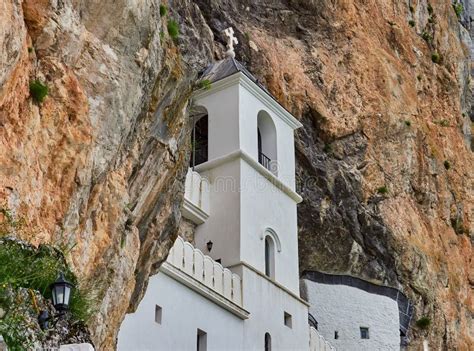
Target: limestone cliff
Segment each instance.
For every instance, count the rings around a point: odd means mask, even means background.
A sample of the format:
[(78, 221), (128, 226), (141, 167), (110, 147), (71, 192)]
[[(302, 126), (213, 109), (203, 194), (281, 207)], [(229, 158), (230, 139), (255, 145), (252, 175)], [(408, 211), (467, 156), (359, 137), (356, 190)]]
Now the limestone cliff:
[[(135, 307), (143, 294), (152, 265), (164, 259), (175, 237), (180, 216), (179, 207), (182, 200), (183, 182), (188, 158), (186, 106), (197, 71), (208, 64), (211, 58), (212, 35), (196, 5), (187, 0), (177, 1), (160, 14), (160, 1), (106, 0), (68, 0), (64, 1), (0, 0), (0, 121), (1, 125), (0, 180), (3, 204), (29, 224), (31, 236), (22, 238), (35, 244), (44, 243), (60, 244), (73, 248), (67, 258), (76, 274), (86, 286), (94, 286), (101, 301), (90, 325), (95, 345), (100, 349), (109, 349), (114, 343), (119, 325), (130, 304)], [(47, 86), (50, 91), (42, 103), (35, 103), (29, 93), (29, 83), (37, 80)], [(169, 35), (168, 25), (174, 21), (179, 24), (180, 37)]]
[[(299, 207), (301, 269), (350, 274), (402, 289), (415, 304), (415, 318), (430, 317), (431, 325), (425, 332), (412, 327), (409, 349), (418, 350), (425, 337), (434, 350), (472, 349), (473, 280), (472, 261), (474, 158), (471, 149), (469, 36), (467, 12), (458, 15), (448, 0), (307, 0), (170, 1), (160, 8), (160, 1), (104, 0), (0, 0), (0, 53), (1, 194), (7, 207), (24, 218), (35, 233), (23, 238), (33, 243), (59, 243), (74, 246), (68, 259), (76, 275), (86, 282), (98, 282), (100, 303), (90, 327), (95, 345), (104, 350), (113, 347), (117, 329), (127, 309), (132, 312), (141, 298), (150, 272), (163, 260), (179, 226), (184, 172), (188, 158), (186, 106), (197, 72), (222, 53), (222, 30), (233, 25), (239, 39), (238, 57), (305, 126), (297, 134), (297, 188), (305, 200)], [(49, 94), (41, 104), (30, 98), (29, 83), (38, 79), (49, 87)], [(179, 24), (179, 36), (173, 35), (174, 20)]]

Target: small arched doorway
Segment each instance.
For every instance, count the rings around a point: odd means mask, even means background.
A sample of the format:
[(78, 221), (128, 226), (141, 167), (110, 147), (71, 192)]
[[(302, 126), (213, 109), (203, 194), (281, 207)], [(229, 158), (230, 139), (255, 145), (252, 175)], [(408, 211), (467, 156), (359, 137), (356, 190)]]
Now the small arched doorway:
[(264, 342), (264, 350), (267, 351), (271, 351), (271, 337), (269, 333), (267, 333), (269, 332), (265, 333)]

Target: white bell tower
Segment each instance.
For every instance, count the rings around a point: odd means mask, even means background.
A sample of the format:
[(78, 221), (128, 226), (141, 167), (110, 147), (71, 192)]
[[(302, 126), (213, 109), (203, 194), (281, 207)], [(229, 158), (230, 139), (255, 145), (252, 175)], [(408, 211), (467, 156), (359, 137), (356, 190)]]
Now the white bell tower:
[[(268, 91), (230, 54), (227, 58), (214, 64), (204, 72), (202, 79), (210, 82), (210, 88), (198, 91), (193, 98), (193, 107), (196, 112), (195, 120), (207, 134), (207, 140), (196, 140), (194, 145), (198, 145), (196, 152), (200, 157), (195, 156), (195, 170), (209, 181), (210, 192), (209, 217), (197, 229), (195, 237), (196, 246), (216, 260), (220, 259), (224, 267), (236, 270), (243, 265), (265, 274), (294, 293), (299, 294), (297, 219), (296, 206), (302, 199), (295, 191), (295, 166), (294, 131), (302, 125), (272, 97)], [(208, 252), (207, 245), (212, 241), (212, 249)]]
[(331, 350), (308, 324), (308, 303), (299, 296), (298, 245), (297, 232), (297, 205), (302, 199), (295, 191), (295, 164), (294, 131), (302, 125), (273, 98), (269, 92), (234, 58), (234, 46), (237, 42), (230, 28), (225, 31), (229, 38), (226, 58), (211, 65), (202, 75), (203, 88), (193, 95), (191, 117), (194, 121), (192, 167), (187, 172), (182, 216), (196, 224), (193, 243), (178, 238), (158, 273), (150, 279), (147, 292), (136, 313), (124, 322), (119, 339), (119, 350), (139, 349), (222, 350)]

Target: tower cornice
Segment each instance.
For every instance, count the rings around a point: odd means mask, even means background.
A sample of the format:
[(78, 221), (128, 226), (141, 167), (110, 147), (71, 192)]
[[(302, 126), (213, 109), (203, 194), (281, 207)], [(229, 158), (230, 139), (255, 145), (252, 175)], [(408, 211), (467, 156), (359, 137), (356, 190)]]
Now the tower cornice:
[(242, 159), (271, 183), (283, 192), (297, 203), (300, 203), (303, 199), (299, 194), (285, 184), (276, 176), (271, 172), (264, 167), (253, 158), (247, 153), (243, 150), (239, 149), (228, 154), (198, 165), (194, 168), (198, 172), (203, 172), (207, 171), (224, 164), (232, 161), (238, 158)]
[(213, 94), (217, 92), (238, 84), (243, 87), (256, 97), (270, 110), (294, 130), (302, 127), (302, 124), (288, 111), (271, 95), (256, 84), (242, 72), (237, 72), (232, 75), (212, 83), (210, 89), (200, 89), (193, 94), (193, 99), (200, 99)]

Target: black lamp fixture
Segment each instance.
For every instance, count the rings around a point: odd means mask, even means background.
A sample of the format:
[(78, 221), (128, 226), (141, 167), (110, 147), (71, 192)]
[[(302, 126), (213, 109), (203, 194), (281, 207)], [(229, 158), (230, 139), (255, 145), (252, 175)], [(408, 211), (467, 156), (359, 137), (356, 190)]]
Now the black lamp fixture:
[(69, 304), (71, 295), (71, 291), (73, 287), (73, 285), (65, 279), (64, 275), (61, 271), (58, 277), (55, 282), (50, 285), (52, 293), (53, 306), (61, 315), (69, 309)]
[(207, 250), (210, 252), (211, 251), (213, 246), (213, 242), (210, 240), (209, 240), (206, 245), (207, 246)]
[(73, 284), (69, 282), (65, 279), (64, 275), (61, 271), (58, 277), (55, 282), (50, 285), (52, 296), (52, 302), (54, 307), (58, 313), (54, 316), (50, 318), (48, 311), (42, 310), (38, 317), (38, 321), (42, 330), (45, 330), (49, 328), (49, 322), (53, 321), (54, 326), (60, 318), (69, 310), (69, 306)]

